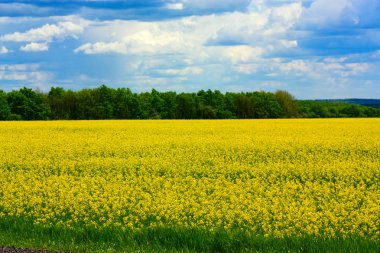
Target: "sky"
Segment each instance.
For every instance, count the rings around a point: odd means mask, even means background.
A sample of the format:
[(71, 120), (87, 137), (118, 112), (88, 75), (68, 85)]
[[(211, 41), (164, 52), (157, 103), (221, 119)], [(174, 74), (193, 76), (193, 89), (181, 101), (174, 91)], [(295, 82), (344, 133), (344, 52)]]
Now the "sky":
[(203, 89), (215, 89), (226, 92), (287, 90), (299, 99), (350, 98), (380, 98), (380, 0), (159, 0), (129, 0), (124, 1), (108, 0), (76, 0), (72, 1), (56, 0), (18, 0), (14, 1), (0, 0), (0, 90), (9, 91), (25, 87), (48, 92), (53, 85), (75, 90), (97, 87), (104, 84), (110, 87), (127, 87), (136, 92), (149, 91), (154, 88), (159, 91), (193, 92)]

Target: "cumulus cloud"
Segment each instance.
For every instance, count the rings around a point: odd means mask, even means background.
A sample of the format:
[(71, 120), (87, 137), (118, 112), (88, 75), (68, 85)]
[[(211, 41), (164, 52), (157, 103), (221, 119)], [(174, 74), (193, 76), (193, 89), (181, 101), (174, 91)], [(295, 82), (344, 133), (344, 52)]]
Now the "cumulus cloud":
[[(301, 3), (291, 3), (291, 4), (279, 6), (280, 7), (266, 8), (262, 7), (261, 11), (250, 12), (246, 13), (237, 13), (229, 14), (219, 20), (223, 25), (210, 37), (206, 43), (206, 45), (213, 46), (235, 46), (246, 45), (257, 48), (262, 48), (262, 55), (277, 54), (286, 51), (290, 48), (297, 48), (298, 46), (297, 38), (293, 36), (289, 36), (293, 28), (298, 21), (301, 15), (303, 9)], [(226, 20), (225, 24), (223, 20)]]
[(255, 73), (259, 67), (259, 65), (257, 64), (237, 64), (233, 66), (233, 70), (237, 72), (237, 73), (249, 75)]
[(142, 30), (130, 35), (125, 36), (118, 41), (108, 42), (103, 42), (87, 43), (75, 49), (75, 52), (83, 52), (87, 54), (115, 53), (128, 54), (155, 54), (169, 53), (174, 51), (183, 47), (186, 43), (183, 37), (180, 33), (176, 32), (163, 31), (159, 30)]
[(302, 16), (302, 20), (299, 25), (302, 27), (330, 28), (343, 27), (380, 27), (380, 22), (378, 18), (378, 14), (380, 10), (380, 2), (377, 0), (368, 0), (364, 1), (360, 0), (337, 0), (333, 1), (325, 0), (316, 0), (312, 2), (310, 6), (306, 8)]
[(325, 76), (338, 77), (343, 78), (357, 76), (368, 71), (371, 67), (370, 63), (360, 62), (350, 62), (343, 58), (327, 58), (320, 61), (316, 60), (292, 60), (288, 62), (280, 61), (276, 64), (279, 70), (283, 73), (289, 75), (307, 75), (311, 77), (322, 79), (327, 77)]
[(187, 68), (177, 69), (173, 69), (159, 70), (158, 73), (168, 75), (178, 75), (182, 76), (189, 75), (199, 75), (203, 73), (203, 69), (199, 67), (185, 67)]
[[(236, 80), (243, 80), (240, 76), (259, 74), (264, 75), (268, 78), (276, 78), (271, 74), (276, 72), (291, 76), (312, 76), (312, 72), (317, 65), (321, 70), (322, 66), (314, 62), (280, 59), (271, 59), (275, 53), (296, 50), (299, 45), (296, 37), (287, 36), (301, 16), (304, 7), (299, 3), (292, 3), (268, 8), (264, 6), (260, 11), (252, 11), (243, 13), (237, 12), (214, 15), (195, 16), (173, 20), (156, 22), (123, 21), (119, 20), (104, 22), (100, 21), (87, 28), (87, 32), (91, 31), (91, 40), (74, 49), (78, 53), (93, 54), (114, 53), (124, 55), (133, 55), (139, 58), (139, 63), (128, 62), (134, 72), (145, 76), (158, 74), (188, 77), (189, 76), (202, 76), (202, 78), (214, 78), (228, 82)], [(347, 65), (339, 74), (343, 76), (350, 73)], [(333, 70), (326, 67), (326, 71), (336, 74), (338, 70)], [(165, 61), (160, 57), (165, 54)], [(203, 73), (211, 73), (207, 77)], [(151, 64), (156, 61), (160, 64)], [(149, 54), (149, 58), (144, 57)]]
[(0, 41), (25, 42), (50, 42), (56, 39), (62, 39), (69, 36), (76, 38), (83, 32), (84, 28), (80, 25), (76, 24), (72, 22), (59, 22), (56, 24), (46, 24), (41, 27), (37, 28), (31, 29), (25, 32), (18, 32), (7, 34), (0, 36)]
[(183, 10), (184, 8), (184, 7), (183, 3), (170, 3), (166, 5), (166, 8), (170, 10)]
[(0, 54), (5, 54), (9, 53), (9, 51), (5, 46), (1, 46), (0, 49)]
[[(164, 54), (185, 54), (190, 55), (197, 60), (215, 57), (214, 51), (221, 51), (218, 57), (230, 60), (235, 63), (239, 61), (248, 62), (265, 54), (281, 49), (297, 48), (298, 44), (295, 39), (286, 39), (286, 33), (294, 24), (299, 17), (302, 10), (301, 4), (292, 4), (264, 10), (260, 12), (237, 12), (214, 15), (196, 16), (161, 22), (116, 21), (98, 22), (93, 26), (88, 27), (89, 36), (90, 40), (75, 49), (75, 53), (82, 52), (86, 54), (116, 53), (123, 54), (153, 54), (157, 55)], [(191, 4), (199, 7), (208, 5), (208, 3), (192, 1)], [(236, 4), (230, 1), (220, 1), (225, 5)], [(224, 47), (216, 50), (214, 46)], [(184, 6), (191, 3), (184, 1)]]
[(263, 53), (263, 49), (262, 48), (246, 46), (247, 45), (240, 45), (238, 46), (229, 46), (224, 48), (223, 53), (224, 57), (233, 63), (239, 63), (250, 62), (256, 59), (260, 58)]
[(94, 43), (87, 43), (75, 49), (74, 52), (83, 52), (86, 54), (92, 54), (113, 53), (126, 53), (127, 51), (125, 44), (121, 42), (98, 42)]
[(24, 81), (30, 83), (40, 83), (45, 82), (51, 79), (52, 75), (50, 73), (43, 71), (40, 70), (40, 65), (38, 64), (0, 64), (0, 81)]
[(20, 47), (20, 51), (31, 52), (48, 51), (49, 48), (48, 43), (40, 43), (32, 42), (24, 46)]

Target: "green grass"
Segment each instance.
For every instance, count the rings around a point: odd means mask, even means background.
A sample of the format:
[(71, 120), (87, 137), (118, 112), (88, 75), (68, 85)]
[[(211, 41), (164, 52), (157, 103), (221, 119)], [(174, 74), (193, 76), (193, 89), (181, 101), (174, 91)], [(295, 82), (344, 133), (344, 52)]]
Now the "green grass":
[(200, 229), (166, 228), (147, 229), (137, 232), (131, 232), (112, 229), (102, 231), (88, 228), (65, 229), (59, 228), (44, 228), (19, 219), (7, 220), (0, 220), (0, 245), (10, 247), (51, 250), (70, 252), (380, 252), (379, 241), (367, 240), (356, 237), (343, 239), (342, 238), (328, 239), (311, 237), (297, 238), (266, 238), (261, 235), (250, 235), (236, 231), (220, 231), (212, 232)]

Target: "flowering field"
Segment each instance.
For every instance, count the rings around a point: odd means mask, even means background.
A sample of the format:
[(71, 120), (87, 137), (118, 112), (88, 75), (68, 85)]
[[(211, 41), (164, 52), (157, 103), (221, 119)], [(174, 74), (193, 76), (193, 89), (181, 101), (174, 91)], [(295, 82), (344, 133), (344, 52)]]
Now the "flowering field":
[(342, 247), (367, 249), (375, 251), (380, 241), (380, 119), (330, 119), (326, 120), (233, 120), (211, 121), (116, 121), (0, 122), (0, 245), (8, 242), (12, 234), (41, 236), (42, 240), (20, 245), (77, 250), (67, 244), (76, 245), (81, 240), (87, 243), (101, 242), (111, 248), (122, 247), (124, 240), (139, 246), (153, 244), (158, 246), (199, 251), (229, 251), (233, 249), (250, 250), (266, 244), (271, 250), (281, 247), (297, 247), (307, 241), (309, 246)]

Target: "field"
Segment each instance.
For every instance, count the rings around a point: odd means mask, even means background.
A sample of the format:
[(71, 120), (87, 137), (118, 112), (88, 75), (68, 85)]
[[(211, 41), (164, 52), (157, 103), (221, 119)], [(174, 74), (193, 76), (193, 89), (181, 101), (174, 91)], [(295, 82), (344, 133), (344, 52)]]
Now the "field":
[(380, 246), (380, 119), (346, 119), (306, 120), (229, 120), (207, 121), (104, 121), (0, 122), (0, 246), (11, 246), (71, 251), (109, 251), (190, 251), (233, 252), (239, 251), (346, 252), (377, 252)]

